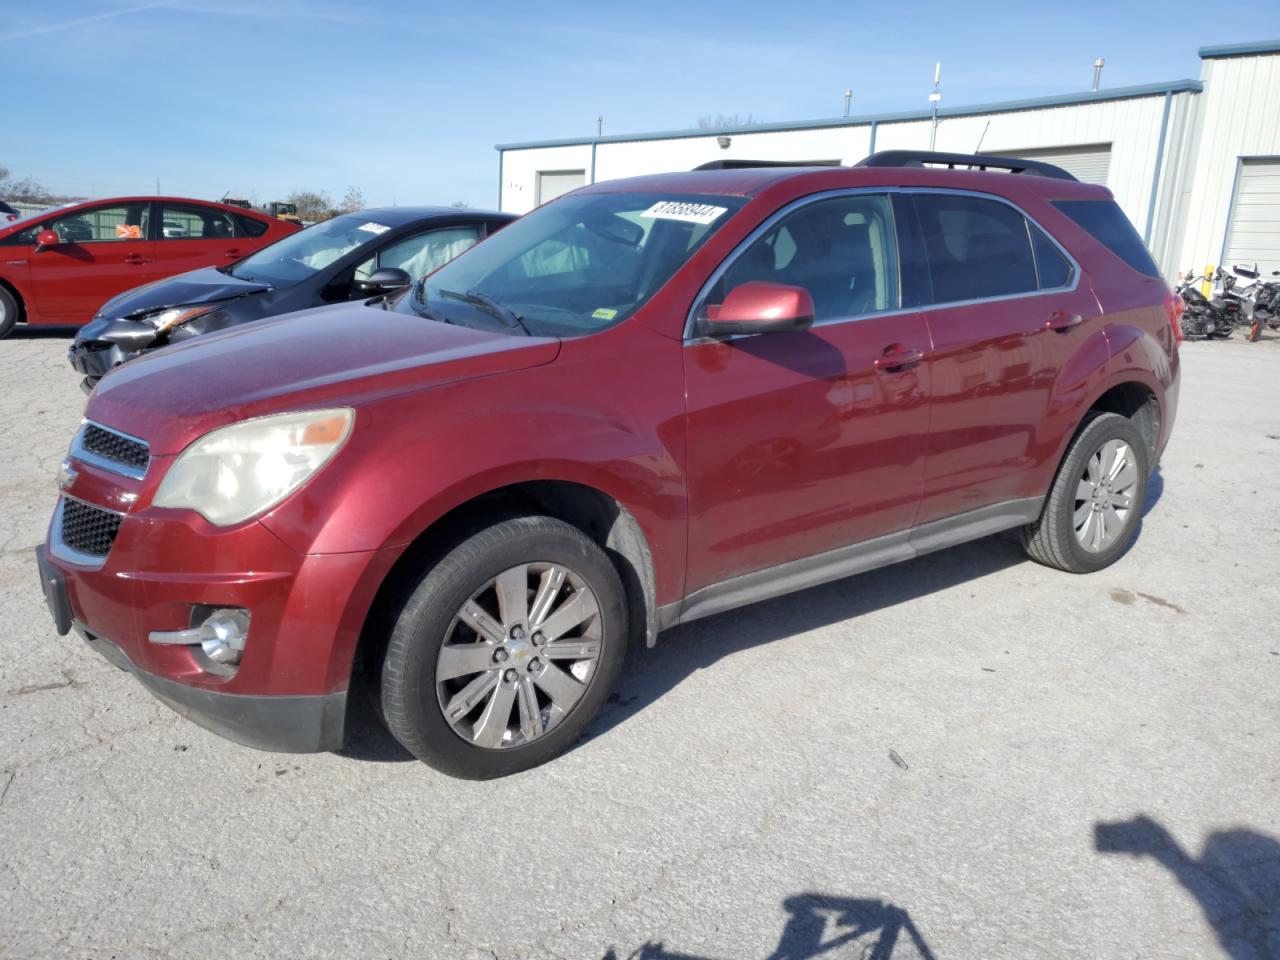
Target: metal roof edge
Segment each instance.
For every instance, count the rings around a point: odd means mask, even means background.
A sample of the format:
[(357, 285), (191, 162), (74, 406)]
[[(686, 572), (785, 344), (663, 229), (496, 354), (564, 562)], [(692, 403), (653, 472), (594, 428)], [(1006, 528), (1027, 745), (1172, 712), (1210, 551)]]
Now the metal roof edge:
[(1209, 59), (1224, 58), (1257, 54), (1265, 54), (1280, 53), (1280, 39), (1220, 45), (1214, 45), (1202, 47), (1198, 50), (1198, 56), (1202, 59)]
[[(697, 128), (634, 134), (624, 134), (496, 144), (494, 149), (501, 151), (555, 147), (709, 137), (861, 126), (877, 123), (889, 123), (928, 119), (933, 116), (930, 109), (788, 122), (763, 123), (734, 127)], [(1040, 109), (1186, 92), (1201, 93), (1204, 86), (1197, 80), (1183, 79), (1175, 81), (1155, 83), (1070, 94), (1064, 94), (967, 106), (939, 108), (938, 116), (943, 118), (979, 115), (1020, 110)]]

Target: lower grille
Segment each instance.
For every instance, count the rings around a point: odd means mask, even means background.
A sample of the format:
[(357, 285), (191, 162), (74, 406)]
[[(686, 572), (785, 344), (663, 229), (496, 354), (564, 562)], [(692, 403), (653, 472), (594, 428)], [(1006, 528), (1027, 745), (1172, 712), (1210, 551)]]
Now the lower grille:
[(65, 496), (62, 505), (61, 542), (78, 553), (94, 557), (105, 558), (113, 545), (123, 518), (120, 514)]

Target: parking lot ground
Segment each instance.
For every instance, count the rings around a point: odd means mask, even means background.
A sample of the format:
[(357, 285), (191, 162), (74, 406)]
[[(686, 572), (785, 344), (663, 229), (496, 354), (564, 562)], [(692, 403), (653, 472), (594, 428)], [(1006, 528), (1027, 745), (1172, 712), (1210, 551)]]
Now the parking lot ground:
[(68, 334), (19, 331), (0, 351), (0, 957), (284, 957), (831, 958), (1280, 957), (1280, 341), (1186, 344), (1178, 425), (1154, 483), (1137, 545), (1108, 571), (1078, 578), (1029, 563), (1009, 536), (995, 538), (682, 627), (631, 657), (620, 688), (586, 741), (559, 761), (489, 784), (449, 780), (412, 761), (370, 723), (361, 724), (343, 755), (292, 756), (260, 753), (225, 742), (179, 718), (74, 637), (57, 638), (44, 608), (32, 558), (54, 502), (54, 475), (84, 404), (64, 357)]

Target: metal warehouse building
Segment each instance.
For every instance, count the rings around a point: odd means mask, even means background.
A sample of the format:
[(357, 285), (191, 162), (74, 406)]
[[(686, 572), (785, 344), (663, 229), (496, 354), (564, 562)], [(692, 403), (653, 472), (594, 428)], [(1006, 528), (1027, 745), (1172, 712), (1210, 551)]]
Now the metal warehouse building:
[[(1009, 102), (939, 109), (935, 150), (971, 154), (981, 141), (983, 152), (1049, 161), (1068, 169), (1080, 179), (1106, 185), (1144, 238), (1167, 276), (1208, 264), (1257, 263), (1267, 270), (1280, 270), (1280, 41), (1201, 48), (1201, 78)], [(740, 158), (852, 164), (878, 149), (928, 149), (933, 113), (924, 111), (820, 120), (499, 145), (499, 202), (502, 210), (521, 213), (586, 183), (657, 172), (689, 169), (711, 160)]]

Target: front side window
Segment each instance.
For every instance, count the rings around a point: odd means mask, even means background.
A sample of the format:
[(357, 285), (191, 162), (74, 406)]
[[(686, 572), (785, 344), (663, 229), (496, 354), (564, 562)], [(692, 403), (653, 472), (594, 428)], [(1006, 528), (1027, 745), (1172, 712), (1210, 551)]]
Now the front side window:
[(147, 239), (150, 214), (150, 203), (142, 203), (86, 209), (58, 218), (48, 224), (48, 228), (56, 232), (62, 243), (75, 243), (115, 242)]
[(332, 263), (363, 246), (371, 244), (390, 227), (371, 219), (368, 214), (349, 214), (324, 221), (290, 235), (240, 261), (230, 270), (231, 274), (242, 279), (263, 281), (274, 286), (290, 286), (305, 280)]
[(192, 205), (163, 204), (161, 208), (162, 228), (161, 235), (162, 239), (232, 239), (235, 235), (234, 219), (230, 214), (216, 209)]
[(857, 194), (818, 201), (804, 205), (783, 218), (738, 255), (710, 290), (701, 309), (720, 303), (737, 286), (754, 280), (804, 287), (810, 293), (815, 306), (815, 322), (830, 321), (896, 309), (900, 306), (897, 248), (890, 204), (886, 196)]
[(1026, 220), (1019, 211), (1001, 202), (967, 195), (921, 193), (914, 198), (927, 255), (934, 302), (939, 304), (1037, 292), (1039, 283)]
[(482, 230), (477, 224), (439, 229), (414, 235), (393, 242), (356, 268), (355, 276), (357, 280), (367, 280), (376, 269), (397, 268), (405, 270), (413, 280), (417, 280), (442, 266), (478, 242), (482, 237)]
[(690, 256), (746, 202), (742, 197), (627, 192), (578, 194), (558, 199), (516, 221), (479, 246), (445, 265), (396, 305), (397, 309), (411, 310), (450, 321), (493, 329), (514, 329), (517, 325), (533, 335), (578, 336), (590, 334), (623, 321), (658, 291)]

